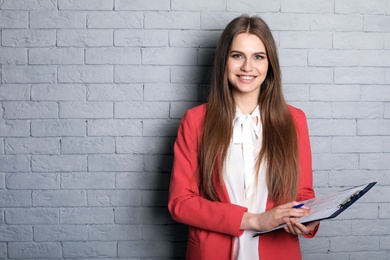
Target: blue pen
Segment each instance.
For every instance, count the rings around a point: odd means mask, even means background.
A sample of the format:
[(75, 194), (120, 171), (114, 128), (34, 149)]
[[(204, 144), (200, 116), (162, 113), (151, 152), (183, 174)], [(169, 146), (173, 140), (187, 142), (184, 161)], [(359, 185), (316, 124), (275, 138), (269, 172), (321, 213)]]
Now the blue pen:
[(296, 205), (291, 208), (296, 208), (297, 209), (302, 207), (303, 205), (304, 207), (304, 203), (303, 203)]

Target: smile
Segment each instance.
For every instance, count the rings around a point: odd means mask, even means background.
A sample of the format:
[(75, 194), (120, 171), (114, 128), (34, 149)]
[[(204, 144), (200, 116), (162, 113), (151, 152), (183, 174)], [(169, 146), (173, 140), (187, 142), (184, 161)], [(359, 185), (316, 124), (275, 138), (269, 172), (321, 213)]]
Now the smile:
[(239, 79), (240, 78), (244, 80), (250, 80), (255, 78), (255, 76), (243, 75), (239, 75)]

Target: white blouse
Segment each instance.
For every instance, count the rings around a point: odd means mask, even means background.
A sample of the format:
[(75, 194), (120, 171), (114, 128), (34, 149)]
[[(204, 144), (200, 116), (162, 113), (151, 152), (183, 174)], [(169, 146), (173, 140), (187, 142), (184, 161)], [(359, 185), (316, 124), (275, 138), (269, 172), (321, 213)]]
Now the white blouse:
[[(243, 115), (237, 107), (236, 114), (233, 124), (233, 133), (232, 140), (229, 146), (223, 172), (224, 181), (226, 186), (231, 203), (240, 205), (248, 208), (248, 212), (255, 213), (260, 213), (265, 211), (268, 192), (265, 176), (265, 165), (263, 160), (260, 166), (257, 182), (254, 167), (256, 163), (257, 156), (261, 148), (262, 138), (262, 129), (259, 110), (259, 106), (250, 114)], [(258, 250), (259, 237), (253, 238), (254, 230), (245, 230), (242, 236), (235, 238), (234, 253), (234, 260), (259, 259)], [(257, 116), (257, 125), (253, 119)]]

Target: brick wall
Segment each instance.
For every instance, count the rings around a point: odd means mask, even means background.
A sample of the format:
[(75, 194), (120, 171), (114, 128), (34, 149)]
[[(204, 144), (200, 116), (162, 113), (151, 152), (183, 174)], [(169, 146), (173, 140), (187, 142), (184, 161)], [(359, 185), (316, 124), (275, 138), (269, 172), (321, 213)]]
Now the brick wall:
[(356, 204), (335, 220), (323, 222), (317, 237), (311, 240), (302, 239), (303, 259), (389, 259), (390, 243), (390, 8), (390, 0), (196, 0), (0, 0), (0, 105), (0, 259), (61, 259), (65, 258), (88, 259), (162, 259), (183, 258), (185, 251), (186, 227), (172, 222), (166, 209), (167, 193), (172, 162), (172, 147), (179, 121), (185, 110), (203, 101), (203, 90), (209, 79), (214, 48), (221, 31), (229, 20), (243, 13), (256, 14), (264, 18), (271, 27), (279, 48), (285, 94), (288, 102), (304, 110), (307, 114), (312, 145), (315, 188), (318, 194), (375, 181), (380, 183)]

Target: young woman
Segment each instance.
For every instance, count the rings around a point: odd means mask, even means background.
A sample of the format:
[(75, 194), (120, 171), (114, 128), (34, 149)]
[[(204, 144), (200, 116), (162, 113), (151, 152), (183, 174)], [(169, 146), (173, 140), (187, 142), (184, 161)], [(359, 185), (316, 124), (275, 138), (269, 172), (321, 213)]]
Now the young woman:
[[(264, 21), (257, 17), (240, 16), (229, 23), (221, 35), (217, 46), (209, 99), (207, 103), (188, 110), (181, 122), (174, 148), (174, 162), (171, 180), (168, 208), (174, 220), (190, 225), (187, 249), (187, 258), (196, 260), (205, 259), (262, 259), (301, 259), (301, 255), (298, 236), (312, 237), (317, 232), (318, 222), (302, 225), (295, 220), (311, 212), (307, 207), (293, 208), (297, 201), (313, 198), (311, 158), (311, 154), (306, 117), (302, 111), (286, 104), (282, 93), (281, 76), (276, 46), (270, 30)], [(253, 238), (254, 232), (268, 230), (282, 224), (287, 224), (286, 228)]]

